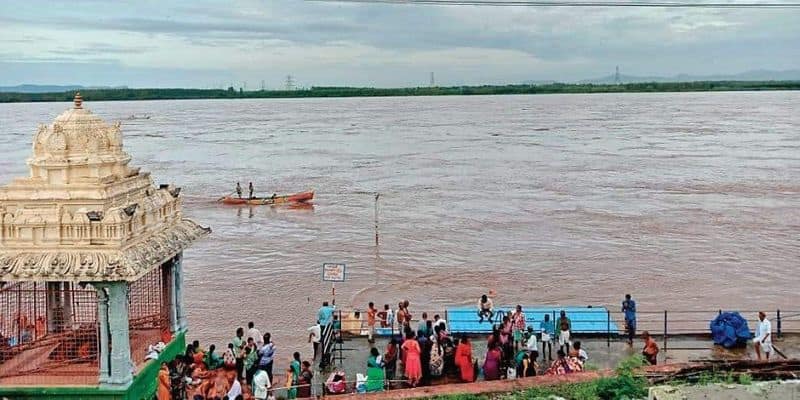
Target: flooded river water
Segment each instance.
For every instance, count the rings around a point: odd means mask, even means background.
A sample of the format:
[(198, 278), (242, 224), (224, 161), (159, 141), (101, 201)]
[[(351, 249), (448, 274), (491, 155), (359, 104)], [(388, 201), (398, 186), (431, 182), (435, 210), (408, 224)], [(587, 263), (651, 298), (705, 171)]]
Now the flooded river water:
[[(185, 214), (215, 232), (186, 252), (186, 295), (191, 337), (225, 346), (237, 328), (252, 319), (287, 351), (301, 348), (320, 301), (330, 295), (330, 285), (321, 282), (322, 262), (347, 262), (347, 282), (337, 285), (337, 304), (364, 307), (369, 300), (381, 304), (409, 298), (413, 310), (440, 308), (446, 304), (473, 304), (481, 293), (493, 288), (502, 304), (617, 305), (622, 293), (631, 292), (642, 309), (790, 308), (798, 303), (800, 241), (800, 92), (708, 93), (254, 100), (87, 102), (86, 106), (108, 121), (122, 119), (125, 148), (134, 158), (133, 164), (153, 173), (156, 183), (171, 182), (183, 187)], [(0, 104), (0, 183), (27, 173), (25, 164), (37, 123), (48, 123), (70, 104)], [(213, 200), (232, 191), (236, 181), (253, 182), (258, 195), (316, 189), (314, 210), (228, 207)], [(380, 248), (375, 252), (372, 192), (380, 192)], [(130, 114), (151, 115), (151, 119), (123, 120)]]

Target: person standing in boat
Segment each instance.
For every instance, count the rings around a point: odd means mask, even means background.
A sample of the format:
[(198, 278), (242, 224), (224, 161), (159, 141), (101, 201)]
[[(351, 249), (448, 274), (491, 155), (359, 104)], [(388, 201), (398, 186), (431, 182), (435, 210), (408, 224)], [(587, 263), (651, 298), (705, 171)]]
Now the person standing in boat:
[(242, 189), (240, 183), (241, 182), (237, 182), (236, 187), (236, 191), (238, 198), (242, 199)]
[(249, 199), (253, 199), (254, 189), (252, 182), (249, 182)]

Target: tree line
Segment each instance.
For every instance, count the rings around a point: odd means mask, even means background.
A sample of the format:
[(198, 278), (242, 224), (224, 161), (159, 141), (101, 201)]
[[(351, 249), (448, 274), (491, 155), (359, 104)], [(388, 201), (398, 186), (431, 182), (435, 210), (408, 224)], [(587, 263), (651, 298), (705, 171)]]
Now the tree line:
[[(353, 87), (311, 87), (310, 89), (245, 91), (231, 87), (227, 89), (145, 88), (141, 89), (120, 88), (80, 90), (83, 99), (87, 101), (166, 100), (198, 99), (294, 98), (323, 97), (419, 96), (468, 95), (556, 94), (605, 93), (736, 91), (800, 90), (800, 81), (698, 81), (694, 82), (654, 82), (611, 84), (590, 84), (586, 83), (570, 84), (561, 83), (435, 87), (389, 88)], [(47, 93), (20, 93), (6, 92), (0, 93), (0, 102), (53, 102), (72, 101), (75, 91)]]

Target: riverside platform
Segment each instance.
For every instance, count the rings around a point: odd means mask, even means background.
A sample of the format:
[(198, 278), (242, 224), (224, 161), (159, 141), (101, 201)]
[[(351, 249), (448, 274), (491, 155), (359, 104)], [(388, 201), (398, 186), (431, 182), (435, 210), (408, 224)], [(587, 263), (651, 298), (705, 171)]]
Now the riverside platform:
[[(554, 327), (563, 309), (571, 322), (571, 332), (585, 334), (606, 334), (610, 332), (619, 332), (617, 324), (611, 319), (609, 311), (604, 307), (582, 307), (522, 306), (523, 311), (526, 317), (526, 326), (532, 326), (535, 332), (541, 331), (541, 324), (544, 320), (544, 315), (549, 315)], [(474, 334), (491, 333), (493, 324), (501, 323), (504, 316), (512, 314), (516, 306), (503, 306), (494, 308), (494, 316), (491, 322), (485, 320), (481, 323), (478, 317), (477, 307), (446, 307), (446, 313), (450, 332), (456, 334)]]
[[(533, 327), (535, 332), (541, 331), (541, 324), (544, 320), (544, 315), (549, 315), (554, 327), (563, 309), (566, 313), (571, 322), (571, 332), (589, 335), (610, 334), (616, 334), (620, 332), (618, 324), (614, 321), (608, 308), (600, 306), (586, 306), (582, 307), (574, 306), (561, 307), (545, 306), (522, 306), (526, 317), (526, 325)], [(488, 334), (492, 332), (493, 325), (501, 323), (504, 316), (512, 314), (516, 306), (500, 306), (494, 308), (494, 315), (491, 321), (486, 320), (479, 322), (477, 307), (461, 306), (450, 306), (445, 308), (443, 316), (447, 322), (448, 328), (451, 334)], [(397, 328), (376, 328), (376, 334), (380, 336), (387, 336), (397, 333)]]

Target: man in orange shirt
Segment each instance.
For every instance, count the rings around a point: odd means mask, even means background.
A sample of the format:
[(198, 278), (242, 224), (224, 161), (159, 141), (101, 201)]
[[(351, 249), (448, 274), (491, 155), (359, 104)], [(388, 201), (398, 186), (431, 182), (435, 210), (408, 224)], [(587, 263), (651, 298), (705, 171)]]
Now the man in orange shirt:
[(648, 331), (644, 331), (642, 335), (645, 343), (642, 353), (643, 355), (651, 365), (656, 365), (657, 361), (657, 356), (659, 349), (657, 344), (650, 335)]
[(367, 315), (368, 333), (368, 339), (370, 343), (374, 343), (374, 336), (375, 330), (376, 318), (378, 311), (375, 307), (374, 302), (369, 302), (368, 307)]

